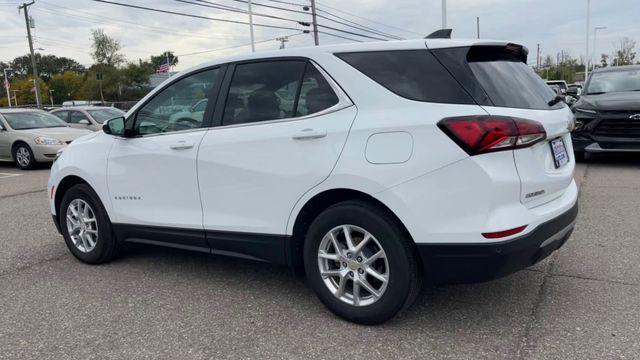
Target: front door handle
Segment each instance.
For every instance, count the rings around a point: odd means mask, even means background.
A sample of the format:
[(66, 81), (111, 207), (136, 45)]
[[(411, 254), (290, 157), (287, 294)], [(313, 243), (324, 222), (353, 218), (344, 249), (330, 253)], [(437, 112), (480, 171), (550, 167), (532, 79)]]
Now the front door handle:
[(300, 140), (315, 139), (322, 138), (327, 136), (327, 131), (325, 130), (317, 130), (309, 128), (300, 131), (291, 137), (295, 140)]
[(194, 143), (189, 143), (185, 141), (177, 141), (179, 142), (170, 145), (170, 148), (174, 150), (181, 150), (190, 149), (194, 147)]

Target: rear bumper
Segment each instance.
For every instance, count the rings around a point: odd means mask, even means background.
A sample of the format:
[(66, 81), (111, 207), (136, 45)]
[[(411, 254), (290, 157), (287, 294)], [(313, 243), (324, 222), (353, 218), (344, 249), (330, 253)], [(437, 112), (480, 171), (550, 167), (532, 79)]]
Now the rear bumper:
[(532, 231), (527, 234), (517, 238), (502, 242), (487, 244), (417, 244), (418, 250), (423, 262), (425, 278), (431, 283), (462, 283), (487, 281), (505, 276), (535, 264), (548, 256), (564, 244), (572, 233), (578, 213), (578, 202), (571, 209), (552, 219), (539, 225)]

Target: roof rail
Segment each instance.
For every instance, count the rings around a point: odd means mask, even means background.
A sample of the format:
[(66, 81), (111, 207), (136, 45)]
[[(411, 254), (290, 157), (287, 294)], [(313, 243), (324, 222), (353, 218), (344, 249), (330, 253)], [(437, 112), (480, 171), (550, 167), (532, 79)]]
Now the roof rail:
[(426, 36), (425, 39), (450, 39), (451, 37), (452, 29), (439, 29)]

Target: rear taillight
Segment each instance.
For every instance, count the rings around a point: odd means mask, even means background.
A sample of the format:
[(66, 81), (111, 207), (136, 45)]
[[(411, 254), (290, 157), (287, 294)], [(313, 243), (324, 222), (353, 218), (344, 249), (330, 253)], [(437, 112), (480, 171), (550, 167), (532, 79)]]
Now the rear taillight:
[(472, 116), (454, 117), (442, 119), (438, 124), (441, 129), (470, 155), (474, 155), (483, 153), (527, 147), (546, 139), (546, 132), (543, 126), (539, 122), (525, 119), (503, 116), (478, 115), (480, 116)]

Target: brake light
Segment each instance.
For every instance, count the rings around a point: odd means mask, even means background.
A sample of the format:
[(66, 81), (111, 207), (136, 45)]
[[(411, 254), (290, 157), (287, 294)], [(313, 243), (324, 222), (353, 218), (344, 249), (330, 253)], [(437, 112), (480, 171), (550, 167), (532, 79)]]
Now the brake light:
[(483, 236), (488, 239), (492, 239), (501, 238), (513, 235), (522, 232), (527, 226), (528, 225), (524, 225), (516, 228), (496, 232), (492, 232), (482, 233)]
[(536, 121), (512, 117), (502, 116), (479, 115), (477, 116), (469, 116), (445, 118), (438, 122), (438, 126), (443, 131), (469, 154), (474, 155), (483, 153), (527, 147), (546, 139), (546, 132), (542, 124)]

